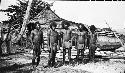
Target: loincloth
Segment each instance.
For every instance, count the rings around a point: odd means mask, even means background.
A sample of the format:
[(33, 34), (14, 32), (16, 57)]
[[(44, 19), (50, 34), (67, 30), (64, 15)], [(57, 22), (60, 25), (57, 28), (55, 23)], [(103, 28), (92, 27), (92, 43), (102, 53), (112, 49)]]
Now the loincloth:
[(95, 50), (97, 49), (97, 46), (95, 44), (91, 44), (90, 49)]
[(58, 46), (57, 43), (52, 43), (54, 44), (50, 44), (50, 49), (52, 49), (56, 51), (57, 49), (58, 51), (57, 46)]
[(77, 49), (84, 49), (84, 46), (86, 45), (82, 44), (78, 44), (77, 47)]
[(71, 48), (72, 47), (71, 42), (67, 41), (66, 41), (64, 42), (63, 43), (63, 48)]
[(33, 42), (33, 49), (34, 55), (39, 56), (41, 54), (40, 45), (39, 43)]

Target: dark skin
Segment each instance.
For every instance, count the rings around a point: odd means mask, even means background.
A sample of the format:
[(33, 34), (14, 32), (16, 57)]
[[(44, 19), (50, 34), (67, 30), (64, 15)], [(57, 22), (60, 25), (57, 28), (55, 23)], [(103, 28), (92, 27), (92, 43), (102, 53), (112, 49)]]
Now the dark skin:
[[(55, 26), (52, 26), (52, 27), (48, 33), (48, 39), (49, 43), (48, 41), (49, 46), (54, 43), (58, 43), (58, 34), (55, 30)], [(51, 36), (51, 37), (50, 38), (50, 36)]]
[(51, 68), (52, 67), (55, 65), (55, 59), (57, 51), (58, 39), (58, 35), (57, 31), (55, 31), (56, 26), (52, 26), (52, 27), (48, 33), (48, 47), (50, 50), (49, 59), (48, 64)]
[[(72, 39), (71, 35), (72, 37), (72, 31), (68, 29), (68, 25), (65, 25), (64, 23), (64, 30), (62, 31), (63, 35), (62, 34), (63, 44), (67, 45), (64, 43), (67, 42), (69, 43), (66, 43), (71, 45), (72, 44), (71, 39), (72, 41), (71, 37)], [(63, 64), (65, 64), (65, 61), (66, 49), (68, 49), (68, 53), (69, 63), (71, 62), (71, 49), (72, 47), (71, 46), (67, 48), (66, 46), (63, 46)]]
[(11, 53), (10, 46), (10, 36), (9, 38), (10, 35), (5, 37), (5, 35), (7, 35), (9, 33), (1, 28), (1, 32), (0, 45), (0, 55), (2, 55), (2, 47), (1, 46), (3, 43), (4, 41), (6, 44), (7, 50), (7, 54), (10, 54)]
[(2, 27), (0, 31), (1, 31), (0, 35), (1, 33), (0, 42), (0, 55), (2, 55), (2, 46), (1, 48), (3, 41), (4, 43), (3, 37), (5, 34), (2, 29)]
[[(0, 46), (1, 46), (3, 42), (1, 37), (0, 39)], [(2, 47), (0, 47), (0, 55), (2, 55)]]
[(33, 47), (33, 55), (32, 64), (35, 65), (35, 59), (37, 59), (37, 61), (36, 65), (37, 67), (40, 61), (40, 56), (41, 52), (40, 47), (44, 48), (43, 47), (43, 33), (44, 32), (40, 31), (40, 27), (36, 25), (36, 28), (35, 29), (31, 31), (31, 39)]
[(71, 29), (70, 31), (66, 25), (65, 28), (66, 26), (65, 30), (61, 31), (63, 32), (63, 40), (64, 42), (67, 41), (71, 40), (71, 32), (72, 34)]
[[(95, 31), (95, 29), (91, 29), (92, 34), (90, 36), (90, 44), (89, 55), (90, 61), (94, 61), (95, 57), (95, 51), (97, 47), (96, 48), (97, 39), (97, 35)], [(93, 28), (94, 28), (94, 27), (93, 26)]]
[[(77, 34), (77, 39), (76, 37), (77, 41), (77, 61), (79, 64), (79, 57), (80, 53), (82, 57), (82, 61), (84, 57), (84, 53), (86, 41), (87, 37), (86, 39), (86, 31), (81, 27), (83, 26), (79, 26), (79, 28), (76, 34)], [(82, 44), (82, 48), (81, 46)]]

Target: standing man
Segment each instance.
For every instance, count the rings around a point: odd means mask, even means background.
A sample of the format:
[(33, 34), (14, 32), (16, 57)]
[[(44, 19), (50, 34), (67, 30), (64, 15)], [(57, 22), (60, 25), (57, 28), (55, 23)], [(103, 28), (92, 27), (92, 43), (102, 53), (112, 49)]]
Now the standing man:
[(65, 61), (66, 49), (68, 49), (68, 54), (69, 64), (71, 61), (71, 53), (72, 45), (72, 41), (71, 37), (72, 39), (72, 34), (71, 30), (69, 30), (70, 23), (66, 21), (63, 21), (62, 24), (62, 28), (65, 30), (62, 31), (63, 33), (62, 37), (63, 41), (63, 46), (62, 44), (63, 50), (63, 64), (65, 64)]
[(97, 48), (97, 44), (96, 46), (97, 40), (97, 33), (94, 31), (96, 31), (96, 27), (93, 25), (91, 25), (90, 28), (91, 33), (90, 36), (90, 42), (89, 55), (90, 61), (94, 61), (95, 57), (95, 51)]
[[(33, 55), (32, 64), (38, 66), (38, 65), (40, 61), (40, 57), (41, 51), (40, 47), (42, 43), (42, 49), (43, 47), (43, 33), (40, 29), (40, 25), (38, 23), (34, 23), (34, 27), (32, 31), (31, 32), (31, 39), (33, 47)], [(38, 60), (37, 61), (37, 62), (34, 61)]]
[[(7, 54), (10, 54), (11, 53), (10, 46), (10, 39), (11, 41), (10, 36), (11, 35), (7, 36), (8, 33), (9, 35), (7, 28), (3, 28), (1, 32), (1, 45), (2, 45), (4, 41), (6, 43), (7, 51), (6, 49)], [(2, 50), (2, 47), (1, 48)]]
[(82, 61), (84, 57), (84, 53), (86, 46), (87, 32), (88, 31), (86, 27), (82, 24), (79, 24), (77, 34), (77, 39), (76, 37), (77, 41), (77, 61), (79, 65), (79, 56), (81, 53)]
[(2, 26), (0, 26), (0, 57), (2, 54), (2, 47), (1, 46), (3, 42), (2, 39)]
[(58, 33), (59, 32), (55, 31), (55, 29), (57, 26), (57, 25), (53, 20), (50, 24), (50, 30), (49, 30), (47, 35), (48, 37), (48, 47), (50, 51), (48, 65), (50, 66), (48, 67), (53, 67), (55, 64), (55, 59), (57, 51), (58, 39), (59, 35), (58, 37)]

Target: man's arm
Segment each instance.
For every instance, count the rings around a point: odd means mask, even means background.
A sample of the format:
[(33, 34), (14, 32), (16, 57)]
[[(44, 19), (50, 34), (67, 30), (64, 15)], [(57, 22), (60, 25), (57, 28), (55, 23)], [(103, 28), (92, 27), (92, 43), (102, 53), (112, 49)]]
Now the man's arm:
[(42, 40), (41, 38), (42, 43), (42, 47), (41, 45), (42, 49), (44, 49), (44, 40), (43, 35), (43, 31), (41, 29), (41, 36)]
[(50, 47), (50, 29), (47, 34), (47, 43), (49, 49)]
[(33, 47), (34, 50), (33, 40), (34, 34), (32, 30), (31, 33), (30, 37), (31, 43)]
[(61, 49), (60, 48), (60, 37), (58, 31), (57, 33), (57, 50)]
[(72, 31), (70, 30), (71, 41), (72, 41), (74, 37)]
[(63, 34), (64, 34), (62, 30), (61, 32), (61, 36), (60, 34), (61, 42), (62, 44), (63, 42)]
[(78, 37), (78, 31), (75, 31), (75, 48), (77, 48), (78, 43), (78, 39), (79, 35)]
[(56, 31), (57, 35), (57, 42), (59, 46), (59, 33), (57, 32)]
[(33, 32), (34, 31), (31, 31), (30, 38), (31, 41), (33, 41), (33, 35), (34, 37)]
[(72, 47), (72, 43), (74, 36), (73, 38), (73, 34), (71, 30), (70, 29), (71, 41), (71, 45)]
[(96, 42), (95, 43), (97, 48), (97, 41), (98, 43), (97, 37), (97, 33), (95, 33), (95, 38)]

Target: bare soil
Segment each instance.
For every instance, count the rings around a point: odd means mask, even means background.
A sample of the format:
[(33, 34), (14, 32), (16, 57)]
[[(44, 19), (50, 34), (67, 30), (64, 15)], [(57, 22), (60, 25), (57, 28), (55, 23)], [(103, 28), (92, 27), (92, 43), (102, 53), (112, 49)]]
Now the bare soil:
[[(124, 57), (125, 53), (123, 52), (118, 52), (120, 53), (116, 52), (102, 51), (96, 51), (97, 58), (96, 58), (95, 62), (89, 62), (87, 59), (87, 58), (83, 61), (85, 62), (78, 65), (79, 64), (77, 64), (75, 59), (73, 59), (71, 64), (62, 65), (62, 60), (60, 59), (59, 58), (61, 54), (58, 53), (58, 55), (56, 59), (57, 60), (59, 61), (56, 61), (56, 65), (53, 67), (46, 67), (48, 62), (48, 53), (45, 52), (41, 53), (41, 60), (39, 66), (34, 69), (33, 68), (31, 63), (32, 57), (32, 52), (30, 49), (30, 51), (22, 53), (17, 53), (9, 55), (4, 55), (0, 57), (0, 73), (125, 73), (125, 62)], [(98, 56), (103, 55), (100, 57)]]

